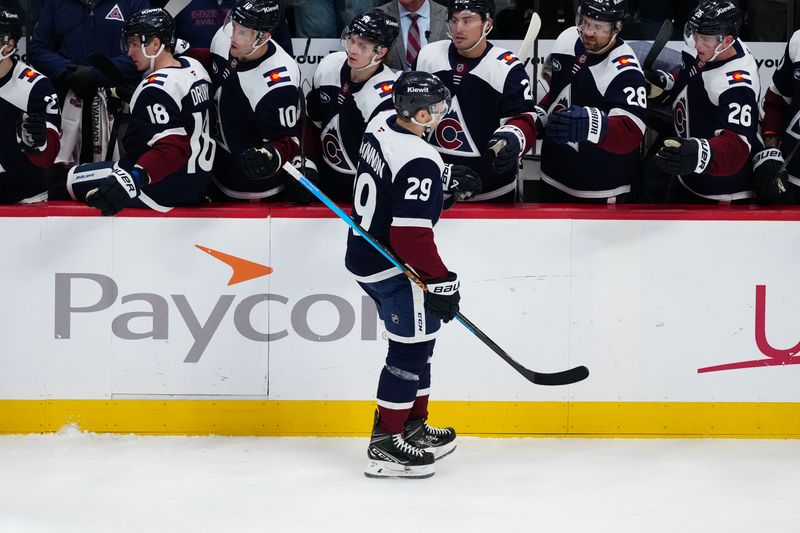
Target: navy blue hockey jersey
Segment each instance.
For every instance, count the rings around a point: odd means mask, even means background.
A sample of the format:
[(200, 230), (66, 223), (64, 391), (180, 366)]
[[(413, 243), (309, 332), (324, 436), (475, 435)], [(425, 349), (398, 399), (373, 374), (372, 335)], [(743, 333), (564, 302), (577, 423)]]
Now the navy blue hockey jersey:
[[(443, 159), (430, 144), (397, 124), (397, 115), (391, 111), (378, 114), (368, 125), (359, 151), (352, 217), (379, 242), (391, 250), (425, 279), (444, 276), (447, 272), (439, 256), (433, 241), (433, 227), (439, 220), (443, 203), (443, 188), (441, 178), (444, 167)], [(345, 261), (347, 269), (363, 282), (375, 282), (397, 275), (399, 271), (363, 238), (352, 230), (349, 234)]]
[[(17, 202), (43, 193), (46, 189), (46, 182), (43, 168), (52, 163), (58, 151), (58, 142), (61, 121), (58, 99), (53, 84), (44, 75), (22, 62), (14, 61), (13, 66), (9, 72), (0, 79), (0, 202), (5, 203)], [(23, 114), (40, 114), (45, 116), (48, 129), (48, 151), (52, 157), (38, 165), (34, 163), (36, 155), (31, 157), (23, 151), (16, 137), (16, 125), (22, 120)]]
[(307, 97), (307, 110), (309, 117), (320, 130), (323, 166), (319, 168), (323, 188), (334, 200), (351, 201), (356, 162), (361, 141), (368, 122), (378, 113), (393, 109), (392, 96), (392, 86), (398, 75), (383, 65), (365, 82), (355, 83), (350, 80), (351, 69), (347, 64), (347, 53), (342, 51), (328, 55), (320, 63), (314, 74), (312, 88)]
[(529, 124), (530, 134), (525, 136), (526, 141), (523, 153), (533, 146), (533, 125), (535, 121), (534, 103), (531, 82), (521, 62), (511, 53), (490, 43), (482, 56), (474, 59), (460, 57), (450, 40), (432, 42), (421, 49), (416, 60), (416, 70), (433, 73), (439, 77), (449, 89), (453, 97), (450, 110), (429, 137), (429, 141), (439, 150), (445, 162), (466, 165), (473, 169), (482, 179), (482, 193), (474, 196), (467, 201), (488, 200), (502, 196), (514, 190), (516, 186), (516, 169), (499, 176), (492, 168), (492, 157), (488, 149), (488, 143), (495, 130), (510, 121), (521, 118)]
[(299, 69), (295, 61), (279, 46), (271, 40), (265, 45), (269, 48), (265, 55), (254, 61), (241, 62), (229, 56), (230, 36), (222, 27), (213, 38), (211, 49), (216, 125), (214, 135), (220, 147), (214, 167), (214, 183), (221, 191), (231, 198), (244, 199), (268, 198), (283, 190), (286, 174), (281, 169), (268, 179), (254, 180), (248, 179), (242, 172), (239, 161), (240, 154), (250, 147), (260, 147), (269, 142), (275, 146), (284, 161), (292, 159), (299, 151), (298, 136)]
[(552, 78), (549, 92), (540, 104), (549, 113), (567, 110), (570, 106), (595, 107), (607, 114), (609, 122), (609, 129), (604, 139), (598, 144), (590, 142), (559, 144), (543, 139), (542, 150), (542, 180), (550, 185), (579, 198), (607, 198), (630, 192), (635, 175), (638, 158), (638, 148), (645, 130), (647, 99), (644, 77), (633, 50), (621, 39), (605, 54), (588, 54), (575, 26), (561, 33), (552, 50)]
[(704, 174), (693, 174), (678, 177), (682, 184), (696, 195), (718, 201), (729, 201), (753, 198), (750, 153), (757, 142), (758, 118), (758, 101), (760, 94), (760, 80), (755, 58), (741, 41), (737, 40), (733, 45), (736, 54), (729, 59), (702, 64), (696, 58), (696, 52), (683, 51), (682, 67), (676, 78), (675, 87), (668, 92), (672, 101), (674, 127), (678, 137), (708, 139), (711, 150), (711, 164)]
[[(765, 115), (762, 124), (762, 131), (763, 135), (776, 134), (781, 136), (781, 148), (786, 158), (800, 139), (800, 29), (792, 35), (786, 48), (784, 56), (774, 74), (772, 83), (765, 95), (764, 104)], [(800, 154), (796, 154), (787, 166), (790, 181), (800, 187)]]
[(160, 69), (148, 75), (141, 81), (133, 95), (130, 105), (130, 122), (122, 141), (125, 155), (121, 161), (122, 168), (130, 168), (136, 163), (146, 169), (153, 183), (143, 187), (143, 191), (161, 205), (170, 206), (197, 203), (204, 199), (217, 147), (210, 135), (209, 112), (210, 104), (210, 78), (200, 63), (193, 58), (179, 57), (180, 67), (169, 67)]

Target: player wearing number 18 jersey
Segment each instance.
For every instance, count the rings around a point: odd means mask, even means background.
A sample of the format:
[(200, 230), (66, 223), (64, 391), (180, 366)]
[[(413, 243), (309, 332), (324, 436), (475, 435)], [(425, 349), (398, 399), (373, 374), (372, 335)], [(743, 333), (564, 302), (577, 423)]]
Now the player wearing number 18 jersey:
[(130, 121), (122, 141), (123, 155), (120, 161), (84, 164), (71, 170), (68, 179), (68, 188), (72, 196), (100, 209), (103, 215), (113, 215), (125, 207), (149, 207), (159, 210), (174, 206), (198, 203), (204, 200), (215, 151), (215, 144), (209, 133), (210, 80), (206, 70), (195, 59), (172, 56), (175, 44), (174, 21), (164, 9), (153, 8), (140, 11), (131, 17), (123, 27), (123, 47), (139, 71), (145, 73), (130, 102)]

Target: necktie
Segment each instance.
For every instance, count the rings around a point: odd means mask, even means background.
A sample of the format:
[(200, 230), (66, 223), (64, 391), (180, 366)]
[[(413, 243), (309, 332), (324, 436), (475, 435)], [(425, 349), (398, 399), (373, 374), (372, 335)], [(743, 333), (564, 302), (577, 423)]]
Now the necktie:
[(410, 69), (419, 52), (421, 46), (419, 26), (418, 27), (417, 20), (420, 16), (415, 13), (410, 13), (409, 16), (411, 20), (411, 24), (409, 28), (407, 36), (406, 57), (406, 68)]

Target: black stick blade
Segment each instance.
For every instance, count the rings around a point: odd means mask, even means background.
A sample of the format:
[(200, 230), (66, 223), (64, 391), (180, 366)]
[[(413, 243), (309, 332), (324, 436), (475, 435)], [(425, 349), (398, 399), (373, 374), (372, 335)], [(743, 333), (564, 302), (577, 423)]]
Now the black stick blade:
[(589, 376), (589, 369), (585, 366), (578, 366), (573, 368), (559, 372), (551, 373), (532, 372), (533, 376), (530, 379), (536, 384), (546, 386), (558, 386), (567, 385), (579, 382), (585, 379)]
[(554, 373), (544, 373), (531, 370), (523, 366), (513, 358), (498, 345), (473, 323), (459, 312), (454, 317), (475, 335), (496, 354), (513, 368), (526, 379), (534, 384), (548, 386), (556, 386), (567, 385), (581, 381), (585, 379), (589, 376), (589, 371), (587, 367), (581, 366)]
[(671, 37), (673, 30), (673, 24), (670, 19), (666, 19), (663, 23), (642, 65), (642, 70), (652, 70), (653, 65), (661, 51), (662, 51)]

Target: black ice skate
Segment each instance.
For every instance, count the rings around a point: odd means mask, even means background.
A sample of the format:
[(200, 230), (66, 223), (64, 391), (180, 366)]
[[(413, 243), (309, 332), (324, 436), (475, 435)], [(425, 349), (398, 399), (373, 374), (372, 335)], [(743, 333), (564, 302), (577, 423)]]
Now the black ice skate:
[(365, 476), (372, 478), (427, 478), (434, 475), (434, 455), (418, 448), (405, 441), (402, 434), (393, 434), (385, 432), (378, 427), (376, 422), (372, 434), (368, 450), (369, 461), (365, 470)]
[(406, 421), (403, 434), (407, 442), (417, 447), (432, 453), (436, 461), (448, 455), (454, 451), (456, 447), (456, 431), (452, 428), (438, 428), (429, 426), (426, 420), (421, 419)]

